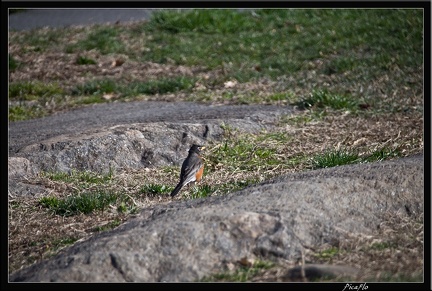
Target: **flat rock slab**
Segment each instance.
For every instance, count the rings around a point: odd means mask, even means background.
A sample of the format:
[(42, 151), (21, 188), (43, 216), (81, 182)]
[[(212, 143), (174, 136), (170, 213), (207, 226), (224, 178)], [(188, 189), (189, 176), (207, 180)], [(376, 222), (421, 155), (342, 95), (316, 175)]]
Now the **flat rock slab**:
[(136, 169), (157, 166), (180, 165), (184, 156), (193, 143), (204, 145), (211, 140), (221, 140), (224, 134), (221, 124), (226, 124), (239, 129), (243, 132), (255, 132), (266, 128), (255, 122), (244, 120), (229, 119), (229, 121), (217, 120), (212, 120), (196, 122), (179, 122), (175, 123), (165, 122), (127, 124), (82, 131), (78, 133), (63, 134), (20, 148), (19, 157), (9, 157), (10, 177), (22, 176), (23, 173), (36, 173), (41, 170), (54, 172), (89, 171), (100, 173), (108, 173), (113, 170), (129, 168)]
[(389, 213), (400, 215), (419, 215), (423, 213), (424, 193), (423, 155), (418, 155), (407, 158), (375, 163), (344, 166), (289, 175), (224, 196), (184, 201), (174, 201), (167, 204), (143, 209), (140, 215), (115, 229), (95, 236), (86, 241), (80, 242), (64, 250), (55, 257), (18, 271), (10, 276), (10, 281), (59, 282), (191, 282), (221, 271), (229, 264), (247, 258), (259, 258), (265, 260), (275, 260), (298, 261), (304, 249), (336, 243), (347, 234), (372, 234)]
[(131, 102), (123, 102), (96, 104), (83, 108), (68, 111), (37, 119), (13, 122), (9, 123), (9, 156), (17, 156), (22, 148), (49, 139), (62, 135), (79, 134), (87, 130), (94, 130), (111, 126), (126, 125), (135, 123), (168, 122), (195, 122), (199, 120), (205, 120), (218, 119), (222, 120), (235, 119), (242, 119), (264, 124), (274, 122), (276, 117), (282, 114), (291, 114), (293, 109), (287, 106), (257, 105), (207, 105), (189, 102), (178, 102), (174, 103), (150, 101), (135, 101)]

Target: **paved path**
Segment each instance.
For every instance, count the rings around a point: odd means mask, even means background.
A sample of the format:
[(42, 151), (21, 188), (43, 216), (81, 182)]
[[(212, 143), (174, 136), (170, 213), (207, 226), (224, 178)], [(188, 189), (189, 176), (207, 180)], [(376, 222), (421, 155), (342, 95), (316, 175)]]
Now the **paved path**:
[(123, 22), (149, 20), (151, 13), (158, 9), (141, 9), (137, 8), (133, 9), (113, 9), (109, 8), (103, 9), (92, 9), (88, 8), (78, 9), (59, 9), (31, 9), (21, 12), (11, 14), (9, 18), (9, 30), (28, 30), (45, 27), (66, 27), (74, 25), (84, 25), (110, 23), (114, 23), (118, 21)]

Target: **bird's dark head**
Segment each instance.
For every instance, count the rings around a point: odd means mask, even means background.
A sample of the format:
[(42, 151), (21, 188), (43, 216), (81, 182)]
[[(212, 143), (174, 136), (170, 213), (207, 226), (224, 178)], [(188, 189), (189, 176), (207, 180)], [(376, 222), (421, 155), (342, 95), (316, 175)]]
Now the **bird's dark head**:
[(201, 150), (205, 149), (205, 146), (194, 144), (193, 144), (190, 149), (189, 152), (193, 152), (200, 153), (201, 151)]

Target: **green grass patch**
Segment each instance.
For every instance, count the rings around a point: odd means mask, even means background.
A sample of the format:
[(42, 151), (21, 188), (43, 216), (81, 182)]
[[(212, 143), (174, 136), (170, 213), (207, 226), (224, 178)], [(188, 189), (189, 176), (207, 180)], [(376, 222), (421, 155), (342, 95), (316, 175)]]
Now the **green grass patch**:
[(88, 214), (96, 210), (105, 210), (110, 204), (114, 204), (118, 198), (118, 194), (109, 192), (101, 191), (95, 191), (97, 192), (84, 193), (76, 195), (69, 196), (63, 199), (51, 196), (41, 198), (39, 201), (40, 205), (47, 208), (57, 215), (65, 216), (69, 216), (81, 214)]
[(153, 197), (158, 196), (162, 196), (170, 193), (173, 189), (173, 187), (170, 187), (165, 185), (157, 184), (152, 184), (154, 183), (150, 184), (143, 185), (139, 191), (139, 193), (147, 195)]
[(274, 154), (276, 153), (275, 149), (262, 145), (256, 144), (252, 141), (245, 138), (234, 140), (227, 140), (213, 152), (209, 157), (209, 170), (220, 163), (225, 165), (226, 170), (255, 171), (260, 168), (265, 168), (269, 166), (273, 166), (279, 163)]
[(78, 239), (74, 237), (66, 237), (68, 238), (57, 239), (51, 242), (50, 244), (52, 247), (52, 251), (56, 251), (66, 246), (74, 244)]
[(328, 90), (324, 89), (325, 90), (313, 90), (309, 97), (303, 98), (300, 102), (293, 104), (298, 106), (302, 109), (322, 109), (328, 107), (337, 110), (343, 109), (346, 110), (356, 111), (358, 107), (358, 103), (356, 99), (350, 96), (339, 94), (330, 93)]
[(43, 97), (49, 97), (55, 95), (64, 95), (64, 91), (58, 83), (46, 83), (39, 81), (26, 81), (22, 82), (16, 82), (9, 84), (9, 98), (17, 100), (37, 100)]
[(259, 260), (255, 262), (250, 267), (242, 266), (233, 272), (225, 272), (217, 274), (212, 275), (204, 278), (199, 281), (202, 282), (245, 282), (249, 281), (260, 272), (271, 268), (275, 266), (274, 262), (264, 261)]
[(360, 155), (354, 150), (342, 149), (338, 149), (326, 150), (324, 153), (315, 155), (310, 161), (313, 169), (326, 168), (344, 165), (358, 163), (374, 162), (381, 161), (392, 158), (401, 156), (401, 153), (396, 149), (390, 149), (383, 147), (385, 148), (378, 149), (369, 154)]
[(45, 116), (49, 114), (63, 102), (66, 94), (65, 90), (56, 82), (45, 83), (40, 81), (22, 81), (18, 82), (13, 82), (9, 84), (9, 99), (13, 105), (9, 106), (9, 114), (8, 116), (10, 121), (26, 120)]
[(402, 156), (401, 152), (397, 149), (392, 149), (384, 147), (382, 148), (374, 151), (369, 155), (365, 157), (363, 157), (363, 161), (366, 162), (371, 162), (382, 161), (391, 158), (393, 158)]
[(41, 176), (42, 176), (54, 181), (58, 181), (68, 183), (73, 183), (78, 185), (83, 183), (86, 184), (103, 184), (112, 180), (113, 178), (113, 172), (111, 168), (107, 174), (100, 174), (89, 171), (79, 171), (73, 170), (69, 173), (63, 172), (41, 172)]
[(313, 256), (315, 256), (317, 258), (329, 260), (330, 259), (338, 254), (339, 254), (339, 249), (334, 247), (321, 251)]
[(24, 45), (23, 48), (24, 51), (31, 51), (43, 53), (50, 48), (54, 46), (61, 45), (61, 41), (64, 36), (64, 30), (60, 29), (52, 29), (44, 30), (38, 29), (34, 29), (29, 31), (24, 32), (19, 36), (22, 38), (18, 41)]
[(342, 73), (351, 71), (356, 68), (357, 64), (357, 60), (355, 57), (349, 56), (343, 56), (336, 58), (329, 61), (325, 66), (323, 70), (323, 73), (327, 75), (336, 74), (340, 74)]
[(215, 191), (214, 188), (208, 185), (202, 185), (198, 186), (192, 186), (188, 192), (187, 191), (186, 196), (189, 200), (190, 199), (204, 198), (209, 196)]
[(174, 34), (182, 32), (193, 32), (211, 34), (229, 34), (241, 32), (245, 30), (253, 31), (257, 23), (246, 14), (242, 13), (232, 13), (232, 10), (197, 10), (199, 9), (188, 12), (166, 11), (157, 13), (153, 16), (149, 26), (153, 30), (157, 31), (161, 30), (170, 32)]
[(293, 138), (285, 132), (268, 132), (264, 131), (256, 134), (249, 134), (241, 133), (225, 124), (220, 124), (224, 131), (224, 141), (215, 145), (214, 147), (209, 147), (209, 151), (205, 153), (206, 161), (206, 170), (210, 174), (221, 171), (239, 174), (248, 172), (247, 176), (231, 185), (232, 181), (228, 181), (227, 185), (219, 185), (215, 192), (225, 192), (242, 188), (246, 186), (272, 177), (277, 174), (296, 167), (302, 164), (308, 163), (308, 157), (299, 155), (289, 155), (287, 147)]
[(153, 13), (150, 23), (143, 25), (141, 32), (146, 39), (146, 52), (140, 57), (144, 60), (164, 63), (173, 60), (178, 64), (203, 66), (210, 69), (221, 68), (225, 70), (227, 78), (233, 77), (242, 82), (258, 77), (268, 76), (272, 78), (283, 75), (289, 75), (305, 68), (310, 60), (318, 59), (331, 60), (323, 70), (329, 74), (334, 73), (350, 72), (373, 76), (387, 70), (394, 65), (401, 67), (408, 66), (414, 67), (422, 64), (422, 56), (423, 38), (422, 34), (423, 18), (421, 9), (259, 9), (253, 11), (219, 10), (196, 9), (182, 12), (167, 10)]
[(172, 78), (163, 78), (155, 80), (151, 80), (144, 82), (134, 82), (126, 84), (122, 84), (116, 81), (110, 79), (92, 80), (80, 85), (78, 85), (71, 90), (72, 95), (91, 95), (100, 96), (107, 93), (114, 93), (118, 94), (122, 97), (133, 96), (144, 94), (152, 95), (157, 94), (163, 94), (192, 89), (195, 82), (193, 78), (185, 77), (176, 77)]
[(87, 65), (96, 64), (98, 63), (94, 60), (83, 56), (78, 56), (76, 60), (76, 64), (81, 65)]
[(11, 106), (9, 107), (8, 116), (9, 121), (17, 121), (31, 119), (38, 118), (46, 115), (48, 113), (44, 109), (38, 106), (32, 106), (30, 107), (17, 105), (19, 106)]
[(116, 53), (125, 53), (125, 47), (120, 37), (121, 32), (122, 34), (122, 29), (117, 27), (101, 26), (97, 26), (87, 37), (86, 39), (78, 41), (77, 43), (67, 46), (65, 50), (68, 53), (72, 53), (78, 51), (85, 51), (96, 50), (103, 54)]
[(359, 156), (357, 153), (344, 149), (338, 149), (336, 150), (328, 150), (321, 154), (319, 154), (312, 158), (312, 169), (326, 168), (344, 165), (360, 162)]

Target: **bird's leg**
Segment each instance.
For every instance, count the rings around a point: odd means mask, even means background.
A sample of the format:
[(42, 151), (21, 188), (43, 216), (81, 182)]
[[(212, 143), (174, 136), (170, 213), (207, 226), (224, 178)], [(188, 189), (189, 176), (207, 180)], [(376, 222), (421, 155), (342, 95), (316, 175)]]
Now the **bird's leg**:
[(196, 182), (194, 181), (190, 183), (191, 187), (193, 187), (193, 192), (196, 192), (197, 188), (196, 187)]

